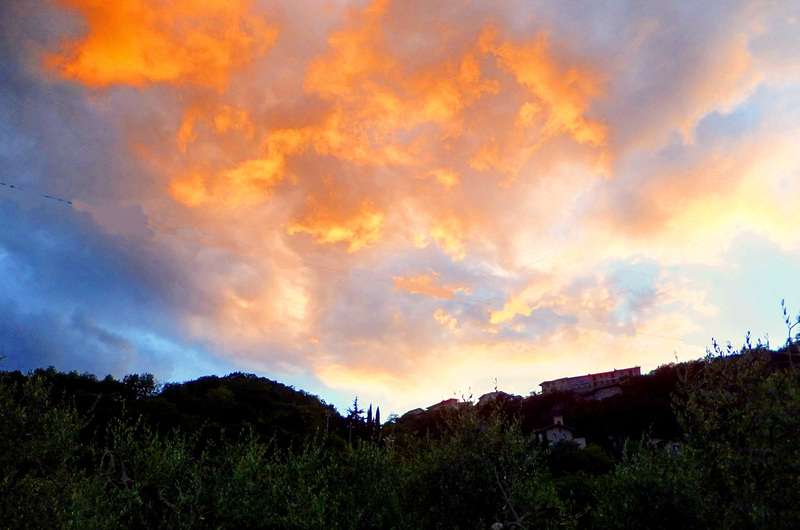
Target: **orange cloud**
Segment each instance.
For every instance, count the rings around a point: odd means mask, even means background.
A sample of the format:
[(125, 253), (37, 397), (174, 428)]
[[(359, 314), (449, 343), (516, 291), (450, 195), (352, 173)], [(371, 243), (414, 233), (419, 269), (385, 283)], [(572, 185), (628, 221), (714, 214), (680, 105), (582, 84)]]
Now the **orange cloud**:
[(438, 168), (433, 171), (432, 174), (438, 183), (439, 182), (445, 189), (449, 189), (458, 184), (459, 180), (459, 174), (455, 171), (451, 169), (445, 168)]
[(451, 215), (440, 220), (434, 221), (428, 233), (440, 247), (455, 260), (463, 260), (466, 256), (466, 245), (464, 240), (466, 236), (466, 232), (463, 221), (458, 217)]
[(96, 88), (118, 83), (141, 87), (154, 82), (172, 82), (224, 89), (233, 70), (250, 62), (256, 55), (264, 53), (276, 39), (278, 31), (268, 26), (262, 16), (251, 13), (249, 1), (215, 0), (178, 0), (167, 2), (152, 0), (119, 0), (111, 2), (100, 0), (58, 0), (64, 5), (81, 13), (89, 26), (87, 35), (82, 41), (64, 43), (62, 53), (48, 56), (45, 63), (58, 70), (62, 76)]
[(597, 121), (587, 120), (584, 115), (589, 106), (589, 101), (600, 93), (598, 80), (590, 72), (574, 67), (562, 71), (551, 56), (546, 39), (540, 35), (531, 43), (515, 46), (509, 42), (497, 43), (497, 29), (489, 28), (481, 35), (480, 44), (484, 52), (494, 54), (502, 67), (513, 73), (519, 83), (524, 84), (538, 101), (524, 103), (519, 110), (518, 124), (524, 126), (534, 123), (541, 110), (539, 100), (545, 107), (543, 133), (549, 136), (567, 132), (576, 142), (602, 146), (606, 142), (607, 132), (605, 125)]
[(202, 117), (202, 113), (195, 109), (188, 109), (184, 114), (183, 120), (178, 132), (177, 139), (180, 152), (185, 154), (187, 145), (196, 141), (197, 135), (195, 131), (195, 124), (198, 119)]
[(517, 315), (530, 316), (532, 309), (527, 303), (518, 297), (513, 297), (505, 303), (503, 309), (499, 311), (490, 310), (491, 315), (490, 320), (490, 324), (498, 324), (510, 321)]
[(438, 274), (421, 275), (408, 277), (394, 276), (394, 288), (433, 297), (448, 299), (452, 299), (454, 295), (454, 288), (446, 286), (437, 286)]
[(224, 135), (230, 131), (240, 130), (246, 139), (252, 140), (255, 134), (255, 129), (246, 109), (240, 108), (227, 104), (223, 104), (213, 108), (207, 104), (196, 104), (190, 106), (184, 111), (181, 125), (178, 131), (177, 140), (180, 152), (185, 155), (188, 145), (194, 143), (198, 137), (196, 127), (199, 122), (211, 126), (217, 135)]
[(377, 244), (383, 236), (384, 222), (384, 214), (373, 206), (371, 202), (363, 201), (355, 212), (343, 212), (335, 210), (331, 205), (323, 204), (310, 197), (307, 202), (311, 209), (311, 213), (303, 221), (293, 221), (287, 224), (287, 234), (292, 235), (300, 233), (306, 233), (311, 235), (317, 243), (321, 244), (345, 242), (349, 253)]
[[(386, 43), (385, 28), (389, 23), (391, 2), (375, 2), (353, 19), (352, 27), (333, 33), (328, 40), (328, 51), (310, 63), (305, 80), (305, 91), (331, 103), (333, 108), (318, 133), (315, 148), (319, 154), (331, 154), (341, 159), (363, 164), (421, 165), (420, 152), (425, 141), (435, 137), (460, 135), (463, 111), (486, 94), (499, 92), (498, 82), (483, 78), (480, 64), (473, 50), (454, 50), (450, 56), (420, 67), (401, 60)], [(447, 187), (452, 186), (452, 175), (442, 182)], [(427, 129), (424, 125), (434, 125), (435, 129)]]
[(600, 205), (586, 218), (585, 243), (595, 256), (619, 256), (642, 252), (663, 263), (717, 263), (736, 236), (747, 231), (757, 232), (788, 247), (797, 246), (798, 236), (786, 219), (792, 218), (798, 192), (789, 185), (785, 177), (800, 160), (796, 147), (800, 132), (780, 138), (769, 137), (750, 141), (736, 149), (707, 149), (702, 156), (695, 156), (696, 146), (685, 147), (691, 155), (678, 161), (653, 159), (648, 169), (642, 169), (636, 188)]
[(447, 314), (444, 310), (438, 309), (433, 315), (435, 320), (440, 323), (444, 327), (448, 327), (451, 331), (455, 329), (458, 323), (457, 319)]
[(257, 205), (272, 196), (274, 189), (286, 176), (286, 160), (288, 156), (302, 151), (308, 142), (309, 136), (307, 130), (285, 129), (271, 132), (266, 143), (265, 153), (262, 157), (242, 161), (234, 167), (212, 175), (194, 174), (188, 178), (181, 178), (173, 180), (169, 187), (170, 194), (176, 200), (190, 207), (194, 207), (210, 203), (228, 208), (249, 207)]
[[(189, 314), (185, 319), (189, 331), (193, 337), (211, 342), (224, 351), (236, 351), (236, 357), (259, 357), (257, 352), (247, 353), (252, 345), (269, 341), (278, 342), (308, 341), (313, 338), (309, 333), (309, 325), (313, 320), (309, 318), (310, 295), (300, 276), (291, 277), (286, 270), (281, 275), (260, 281), (249, 277), (245, 283), (239, 277), (209, 277), (208, 282), (219, 281), (215, 307), (211, 314)], [(248, 276), (255, 272), (243, 265), (238, 273)]]
[(306, 79), (306, 89), (327, 98), (348, 96), (354, 83), (365, 80), (376, 73), (387, 74), (394, 68), (393, 62), (389, 59), (382, 43), (382, 28), (380, 23), (386, 11), (386, 1), (376, 1), (361, 13), (360, 27), (336, 32), (329, 37), (328, 42), (330, 52), (327, 57), (317, 58), (309, 67)]
[(328, 387), (335, 389), (348, 389), (357, 388), (361, 391), (385, 398), (396, 393), (416, 386), (414, 382), (405, 377), (399, 376), (393, 371), (385, 368), (364, 366), (354, 366), (350, 364), (334, 363), (320, 364), (314, 367), (316, 376), (320, 378)]
[[(543, 37), (519, 46), (498, 42), (496, 32), (473, 30), (474, 35), (452, 41), (433, 35), (430, 42), (441, 46), (436, 54), (407, 57), (388, 39), (399, 4), (378, 0), (361, 11), (350, 13), (347, 26), (329, 35), (326, 50), (308, 63), (303, 82), (304, 94), (320, 103), (299, 128), (274, 130), (267, 135), (265, 155), (246, 159), (225, 170), (209, 170), (205, 163), (187, 177), (176, 178), (169, 189), (173, 198), (188, 205), (253, 206), (269, 198), (277, 185), (285, 179), (292, 160), (303, 155), (303, 174), (292, 175), (292, 182), (303, 186), (302, 177), (314, 177), (322, 156), (350, 164), (354, 172), (363, 175), (363, 167), (400, 168), (397, 177), (431, 176), (449, 193), (474, 176), (469, 167), (482, 171), (496, 169), (506, 174), (507, 186), (540, 148), (542, 138), (566, 132), (581, 144), (598, 145), (605, 141), (603, 125), (583, 118), (591, 98), (599, 92), (598, 83), (588, 71), (560, 66), (551, 55)], [(254, 129), (252, 114), (234, 105), (208, 105), (186, 110), (177, 138), (182, 151), (196, 139), (201, 121), (219, 134), (235, 129), (252, 138)], [(425, 217), (439, 219), (420, 229), (456, 260), (465, 259), (467, 238), (471, 235), (461, 218), (442, 218), (434, 204), (425, 204)], [(304, 221), (293, 221), (290, 233), (310, 233), (318, 243), (362, 239), (352, 228), (352, 222), (377, 234), (378, 217), (345, 223), (341, 217), (337, 223), (318, 222), (311, 216)], [(516, 106), (515, 112), (492, 115), (499, 98), (503, 108)], [(415, 244), (422, 246), (425, 242), (418, 237)], [(408, 197), (412, 201), (425, 200), (421, 197)], [(488, 70), (498, 78), (486, 77)]]
[(169, 193), (174, 199), (183, 204), (190, 207), (196, 207), (204, 204), (210, 200), (209, 192), (206, 186), (204, 177), (199, 174), (195, 174), (187, 178), (173, 181), (169, 187)]

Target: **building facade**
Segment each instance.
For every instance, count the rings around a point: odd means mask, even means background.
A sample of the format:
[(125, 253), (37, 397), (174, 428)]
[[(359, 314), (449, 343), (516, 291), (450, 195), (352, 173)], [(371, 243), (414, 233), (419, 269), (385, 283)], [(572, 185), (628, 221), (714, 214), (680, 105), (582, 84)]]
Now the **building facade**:
[(566, 442), (574, 444), (577, 448), (582, 449), (586, 447), (586, 439), (582, 437), (576, 437), (574, 429), (565, 425), (563, 420), (563, 416), (555, 416), (553, 420), (553, 424), (548, 426), (533, 430), (531, 434), (539, 443), (544, 444), (553, 445)]
[(594, 374), (590, 374), (574, 377), (567, 377), (541, 383), (542, 393), (545, 394), (556, 392), (572, 392), (580, 394), (590, 394), (596, 396), (599, 400), (620, 393), (618, 386), (628, 378), (641, 375), (640, 367), (637, 366), (629, 368)]

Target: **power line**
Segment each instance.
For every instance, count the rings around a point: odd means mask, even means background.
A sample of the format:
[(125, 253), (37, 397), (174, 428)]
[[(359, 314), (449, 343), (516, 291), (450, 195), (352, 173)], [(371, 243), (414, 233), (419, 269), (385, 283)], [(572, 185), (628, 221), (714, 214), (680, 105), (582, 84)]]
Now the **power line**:
[(70, 200), (61, 198), (46, 194), (42, 192), (36, 190), (32, 190), (15, 185), (4, 182), (0, 182), (0, 186), (6, 187), (7, 189), (12, 190), (19, 193), (25, 193), (32, 194), (38, 197), (44, 198), (55, 201), (72, 205), (72, 203)]

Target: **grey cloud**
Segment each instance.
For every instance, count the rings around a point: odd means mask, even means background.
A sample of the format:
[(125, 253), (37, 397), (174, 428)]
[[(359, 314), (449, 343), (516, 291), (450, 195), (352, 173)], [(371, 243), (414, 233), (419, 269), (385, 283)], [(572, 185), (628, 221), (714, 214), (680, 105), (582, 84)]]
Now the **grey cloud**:
[(2, 369), (19, 369), (25, 371), (39, 367), (53, 366), (64, 371), (74, 370), (85, 371), (101, 375), (109, 373), (119, 377), (149, 363), (142, 363), (135, 346), (121, 337), (105, 330), (77, 315), (68, 318), (58, 313), (45, 310), (31, 313), (21, 311), (15, 303), (2, 299), (0, 303), (0, 347), (7, 358)]
[(512, 325), (503, 325), (499, 327), (495, 340), (532, 343), (544, 341), (556, 334), (579, 323), (579, 319), (575, 316), (544, 307), (532, 310), (530, 316), (518, 315), (514, 318)]
[(137, 205), (126, 207), (122, 207), (117, 204), (113, 204), (107, 203), (99, 205), (92, 205), (79, 200), (73, 200), (72, 205), (78, 212), (87, 211), (91, 214), (95, 221), (107, 230), (109, 234), (121, 234), (145, 237), (150, 235), (147, 225), (147, 217), (142, 214), (141, 207)]

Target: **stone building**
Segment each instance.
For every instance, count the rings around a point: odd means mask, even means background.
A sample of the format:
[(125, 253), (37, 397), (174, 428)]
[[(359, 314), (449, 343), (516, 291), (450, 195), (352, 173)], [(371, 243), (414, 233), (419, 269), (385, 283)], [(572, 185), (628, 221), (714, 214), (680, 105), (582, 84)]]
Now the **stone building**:
[(546, 394), (556, 392), (573, 392), (583, 396), (598, 399), (603, 399), (621, 393), (620, 384), (631, 377), (642, 375), (639, 366), (629, 368), (600, 373), (571, 377), (567, 377), (541, 383), (542, 393)]

